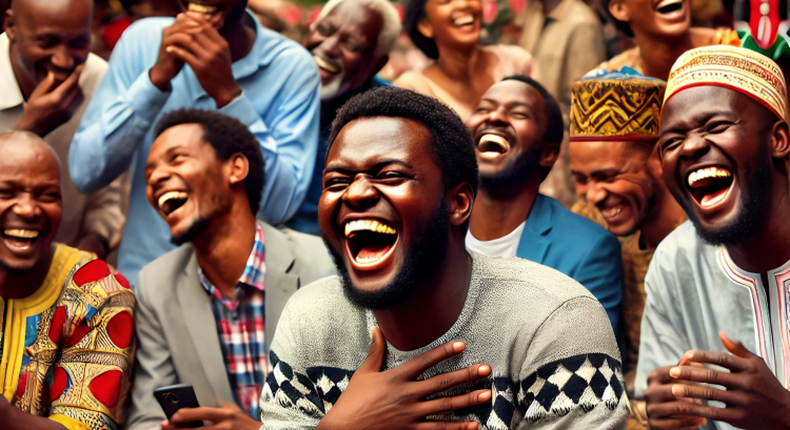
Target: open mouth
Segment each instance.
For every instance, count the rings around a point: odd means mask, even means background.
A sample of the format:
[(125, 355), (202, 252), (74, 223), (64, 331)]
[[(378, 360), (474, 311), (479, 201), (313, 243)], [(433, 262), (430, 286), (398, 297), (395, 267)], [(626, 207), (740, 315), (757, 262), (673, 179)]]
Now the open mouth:
[(461, 27), (469, 25), (473, 25), (475, 22), (475, 17), (472, 15), (468, 14), (464, 14), (453, 19), (453, 25), (457, 27)]
[(348, 253), (355, 264), (354, 265), (360, 268), (373, 268), (387, 259), (392, 253), (398, 241), (398, 233), (396, 229), (378, 220), (364, 219), (346, 222), (344, 234), (346, 239), (346, 245)]
[(166, 216), (168, 216), (181, 207), (186, 203), (189, 197), (189, 193), (182, 191), (169, 191), (162, 195), (158, 200), (158, 206), (160, 211)]
[(320, 57), (316, 55), (313, 56), (313, 57), (318, 67), (326, 71), (331, 74), (335, 74), (339, 73), (340, 69), (337, 67), (329, 63)]
[(5, 229), (2, 233), (2, 237), (7, 247), (20, 251), (24, 251), (34, 247), (42, 235), (42, 231), (31, 229)]
[(667, 15), (672, 13), (677, 12), (683, 9), (684, 4), (684, 0), (664, 0), (659, 2), (655, 9), (659, 14)]
[(490, 152), (501, 154), (507, 153), (510, 149), (510, 144), (506, 138), (497, 134), (488, 133), (483, 135), (482, 135), (478, 141), (477, 149), (482, 153)]
[(209, 5), (191, 2), (186, 2), (186, 11), (201, 14), (206, 18), (207, 22), (222, 12), (222, 7), (217, 5)]
[(687, 178), (687, 184), (690, 190), (691, 195), (702, 208), (712, 208), (726, 201), (734, 184), (734, 178), (731, 171), (725, 168), (716, 166), (697, 169), (691, 172)]

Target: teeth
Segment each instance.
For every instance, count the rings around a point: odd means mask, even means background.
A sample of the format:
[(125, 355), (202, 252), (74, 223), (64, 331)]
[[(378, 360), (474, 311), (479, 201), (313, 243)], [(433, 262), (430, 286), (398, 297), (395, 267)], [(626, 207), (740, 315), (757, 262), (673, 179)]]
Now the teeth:
[(602, 212), (605, 216), (606, 217), (610, 218), (619, 215), (620, 212), (621, 214), (622, 209), (621, 207), (617, 207), (613, 209), (606, 209)]
[(358, 256), (354, 259), (359, 263), (363, 263), (362, 264), (374, 262), (379, 260), (381, 258), (377, 257), (369, 257), (365, 258)]
[(190, 2), (187, 8), (188, 11), (196, 12), (204, 14), (212, 14), (217, 11), (217, 7), (215, 6), (198, 4)]
[(396, 230), (376, 220), (356, 220), (346, 223), (345, 230), (345, 236), (348, 237), (353, 233), (360, 231), (371, 231), (383, 234), (397, 234)]
[(453, 22), (455, 26), (461, 26), (474, 23), (474, 17), (472, 16), (467, 16), (459, 18), (458, 18)]
[(330, 64), (318, 56), (314, 56), (314, 59), (318, 66), (334, 74), (334, 73), (338, 73), (339, 69), (336, 67)]
[(693, 187), (695, 183), (703, 179), (714, 178), (720, 178), (733, 176), (728, 170), (721, 168), (713, 166), (711, 167), (699, 169), (691, 173), (688, 177), (688, 182), (689, 186)]
[(171, 199), (188, 199), (188, 193), (181, 191), (170, 191), (161, 196), (158, 201), (158, 206), (161, 208), (165, 202)]
[[(493, 134), (484, 134), (480, 139), (478, 145), (481, 151), (485, 152), (493, 150), (497, 152), (506, 152), (509, 148), (509, 144), (506, 139), (499, 135)], [(497, 147), (501, 148), (501, 151), (497, 151)]]
[(678, 4), (682, 4), (684, 0), (665, 0), (661, 2), (656, 6), (656, 9), (660, 9), (671, 5)]
[(21, 229), (4, 229), (4, 235), (12, 237), (27, 239), (31, 239), (35, 238), (39, 236), (39, 231), (35, 230)]

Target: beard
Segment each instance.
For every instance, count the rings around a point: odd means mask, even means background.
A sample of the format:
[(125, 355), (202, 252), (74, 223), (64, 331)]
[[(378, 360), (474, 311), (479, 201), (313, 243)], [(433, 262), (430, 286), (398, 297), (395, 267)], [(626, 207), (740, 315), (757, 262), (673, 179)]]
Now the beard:
[(752, 177), (748, 179), (745, 190), (741, 195), (741, 209), (733, 221), (717, 230), (709, 230), (705, 228), (693, 210), (686, 211), (700, 238), (711, 245), (735, 245), (754, 233), (761, 224), (765, 213), (765, 208), (769, 207), (773, 184), (771, 174), (773, 167), (769, 162), (757, 169)]
[(479, 186), (489, 194), (495, 194), (500, 190), (517, 183), (523, 183), (532, 169), (539, 167), (536, 161), (538, 152), (534, 151), (528, 151), (516, 158), (512, 159), (500, 170), (496, 172), (488, 174), (480, 172)]
[(435, 212), (434, 216), (423, 226), (413, 232), (408, 242), (413, 244), (404, 253), (404, 260), (400, 269), (389, 283), (378, 291), (370, 292), (362, 292), (354, 286), (347, 267), (340, 253), (327, 244), (339, 274), (346, 298), (355, 305), (364, 308), (375, 310), (384, 309), (399, 304), (415, 293), (420, 286), (435, 274), (445, 257), (448, 245), (449, 212), (442, 204)]
[(336, 76), (332, 82), (327, 85), (320, 85), (319, 96), (322, 101), (329, 100), (334, 98), (338, 95), (343, 78), (343, 74), (342, 72), (337, 76)]
[(191, 242), (198, 238), (209, 226), (211, 223), (211, 219), (207, 218), (196, 218), (187, 230), (171, 237), (171, 243), (177, 246), (180, 246), (186, 243)]

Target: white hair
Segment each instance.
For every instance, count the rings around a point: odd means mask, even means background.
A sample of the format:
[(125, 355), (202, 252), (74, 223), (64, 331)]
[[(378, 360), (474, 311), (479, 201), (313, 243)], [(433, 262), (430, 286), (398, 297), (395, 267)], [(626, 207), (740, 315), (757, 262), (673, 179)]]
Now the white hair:
[[(352, 0), (357, 2), (361, 6), (366, 6), (382, 15), (383, 25), (380, 31), (377, 42), (376, 55), (385, 55), (390, 52), (402, 30), (400, 16), (397, 10), (389, 0)], [(324, 5), (315, 22), (317, 23), (326, 17), (334, 7), (344, 0), (330, 0)]]

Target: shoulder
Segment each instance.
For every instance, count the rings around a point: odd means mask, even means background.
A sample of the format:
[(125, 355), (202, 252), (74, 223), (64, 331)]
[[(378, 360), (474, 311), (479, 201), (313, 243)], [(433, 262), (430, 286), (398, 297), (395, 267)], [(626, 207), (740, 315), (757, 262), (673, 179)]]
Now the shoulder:
[(515, 45), (498, 44), (496, 45), (482, 47), (482, 49), (496, 55), (499, 62), (500, 69), (505, 76), (516, 74), (521, 74), (529, 76), (532, 72), (532, 68), (535, 60), (533, 56), (522, 47)]
[(715, 247), (704, 242), (699, 237), (693, 224), (690, 220), (687, 220), (668, 235), (660, 242), (655, 251), (654, 258), (665, 258), (668, 256), (675, 258), (678, 256), (689, 256), (699, 254), (709, 247)]
[[(311, 328), (322, 327), (322, 333), (330, 329), (329, 325), (343, 332), (347, 329), (347, 322), (353, 319), (365, 318), (365, 310), (351, 303), (345, 296), (340, 278), (336, 275), (326, 277), (315, 281), (299, 289), (291, 296), (286, 305), (277, 329), (279, 333), (280, 327), (290, 326), (288, 329), (306, 336), (306, 332), (313, 332)], [(306, 327), (307, 329), (304, 333), (299, 327)], [(314, 342), (321, 342), (317, 338)]]
[(138, 40), (150, 40), (152, 37), (161, 38), (162, 31), (174, 23), (176, 19), (169, 17), (152, 17), (140, 19), (134, 22), (123, 32), (122, 38)]
[(415, 91), (426, 95), (435, 96), (422, 72), (410, 71), (406, 71), (393, 81), (392, 85), (396, 87), (403, 88)]
[(607, 61), (600, 64), (595, 70), (602, 70), (608, 72), (613, 72), (621, 70), (624, 67), (629, 67), (641, 72), (639, 65), (639, 47), (634, 47), (618, 55)]
[(191, 244), (185, 244), (157, 258), (153, 261), (142, 268), (138, 275), (138, 291), (142, 294), (144, 290), (153, 289), (160, 289), (164, 286), (171, 285), (175, 285), (174, 278), (179, 274), (183, 272), (186, 266), (194, 254), (194, 249)]
[(563, 207), (560, 203), (553, 199), (548, 197), (543, 197), (551, 204), (553, 212), (552, 229), (552, 233), (563, 237), (573, 241), (568, 244), (572, 244), (574, 248), (597, 246), (603, 244), (619, 244), (617, 238), (600, 225), (591, 220), (573, 212)]
[(285, 64), (295, 62), (299, 63), (300, 66), (306, 63), (311, 63), (317, 71), (317, 67), (315, 65), (311, 55), (305, 48), (294, 41), (280, 34), (258, 24), (255, 44), (260, 48), (258, 51), (260, 65), (279, 64)]
[(108, 305), (112, 306), (133, 308), (135, 301), (130, 285), (124, 276), (117, 272), (105, 262), (98, 259), (92, 254), (70, 248), (72, 254), (71, 258), (76, 258), (77, 262), (72, 269), (66, 281), (66, 290), (63, 296), (65, 301), (81, 301), (85, 306), (86, 317), (90, 318), (96, 311)]
[(580, 298), (589, 298), (595, 300), (593, 295), (583, 286), (568, 276), (550, 267), (517, 257), (505, 258), (493, 258), (473, 253), (473, 258), (482, 278), (486, 280), (486, 284), (495, 285), (499, 290), (496, 294), (503, 294), (510, 295), (512, 300), (520, 306), (534, 306), (550, 312), (568, 301)]

